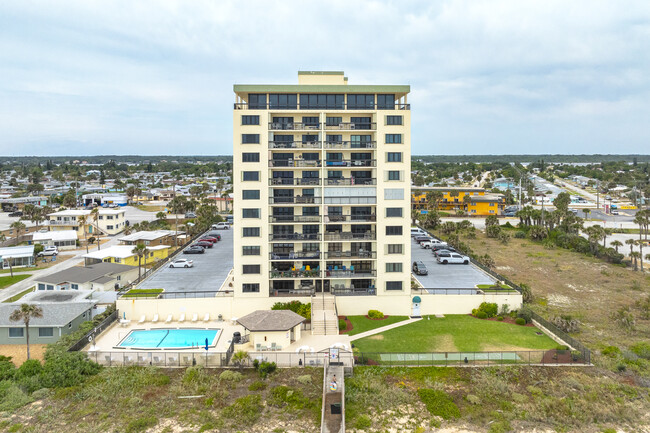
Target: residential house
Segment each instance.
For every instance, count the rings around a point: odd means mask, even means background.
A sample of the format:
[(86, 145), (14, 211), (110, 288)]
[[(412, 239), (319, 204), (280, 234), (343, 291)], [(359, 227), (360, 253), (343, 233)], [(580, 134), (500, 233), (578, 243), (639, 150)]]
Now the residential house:
[(19, 246), (0, 248), (0, 269), (6, 269), (20, 267), (34, 266), (35, 259), (34, 256), (34, 245), (28, 245), (26, 246)]
[[(86, 265), (90, 265), (103, 262), (122, 264), (132, 266), (138, 266), (138, 256), (133, 252), (134, 246), (130, 245), (117, 245), (88, 253), (84, 255)], [(167, 245), (148, 246), (149, 253), (141, 259), (142, 265), (146, 263), (152, 263), (161, 259), (167, 258), (171, 247)]]
[(39, 244), (45, 246), (55, 246), (62, 250), (66, 250), (75, 249), (77, 245), (78, 237), (77, 231), (73, 230), (55, 230), (51, 231), (42, 231), (34, 232), (32, 236), (32, 242), (35, 244)]
[(103, 291), (114, 290), (118, 287), (122, 288), (138, 278), (138, 267), (106, 262), (101, 262), (96, 264), (85, 266), (76, 266), (51, 274), (39, 277), (35, 281), (35, 288), (40, 291), (57, 290), (90, 290)]

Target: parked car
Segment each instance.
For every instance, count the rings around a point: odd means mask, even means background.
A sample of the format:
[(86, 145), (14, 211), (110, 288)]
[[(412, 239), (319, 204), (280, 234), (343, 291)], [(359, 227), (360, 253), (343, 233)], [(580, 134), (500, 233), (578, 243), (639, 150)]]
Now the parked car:
[(433, 244), (431, 240), (427, 240), (420, 242), (420, 247), (425, 249), (430, 248), (434, 245)]
[(417, 262), (413, 262), (413, 267), (412, 265), (413, 272), (417, 275), (428, 275), (428, 271), (425, 265), (422, 261), (415, 261)]
[(450, 257), (451, 254), (457, 252), (455, 249), (451, 248), (449, 249), (440, 249), (433, 252), (434, 256), (439, 257)]
[(219, 230), (226, 229), (230, 229), (230, 225), (226, 222), (220, 222), (216, 224), (213, 224), (211, 227), (212, 230)]
[(419, 228), (411, 228), (411, 237), (413, 237), (427, 235), (427, 233), (423, 230)]
[(418, 243), (420, 243), (424, 241), (432, 240), (433, 238), (429, 236), (423, 235), (419, 235), (414, 238), (414, 240)]
[(172, 268), (182, 267), (185, 268), (193, 267), (193, 262), (192, 260), (184, 259), (178, 259), (170, 263), (169, 267)]
[(58, 247), (54, 246), (45, 246), (43, 250), (37, 254), (37, 257), (45, 257), (54, 256), (58, 255), (59, 251), (58, 252)]
[(211, 248), (213, 247), (213, 243), (212, 242), (199, 240), (193, 245), (195, 245), (206, 248)]
[(505, 211), (503, 215), (506, 217), (515, 217), (516, 215), (516, 211)]
[(470, 263), (470, 261), (469, 257), (461, 255), (457, 253), (451, 253), (449, 257), (437, 257), (437, 259), (438, 263), (445, 264), (466, 264), (466, 265)]
[(215, 238), (219, 241), (221, 241), (221, 234), (213, 231), (206, 233), (206, 236)]
[(9, 213), (8, 217), (21, 217), (23, 216), (23, 212), (21, 211), (16, 211)]
[(439, 244), (437, 245), (433, 245), (431, 248), (431, 249), (434, 254), (438, 251), (443, 250), (448, 250), (454, 252), (456, 252), (456, 250), (452, 247), (447, 244)]
[(205, 236), (201, 238), (200, 237), (199, 241), (207, 241), (213, 244), (218, 242), (219, 240), (218, 238), (209, 236)]
[(192, 245), (184, 250), (183, 253), (184, 254), (203, 254), (205, 251), (206, 250), (202, 247), (197, 245)]
[(192, 212), (188, 212), (186, 213), (185, 214), (185, 218), (195, 218), (197, 217), (196, 213)]

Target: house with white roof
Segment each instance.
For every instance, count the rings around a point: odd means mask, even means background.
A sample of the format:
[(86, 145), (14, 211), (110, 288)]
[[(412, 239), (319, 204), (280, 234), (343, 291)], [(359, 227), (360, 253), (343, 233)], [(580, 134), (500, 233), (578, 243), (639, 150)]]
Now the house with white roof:
[(34, 266), (34, 245), (28, 245), (26, 246), (19, 246), (0, 248), (0, 269), (8, 269), (11, 267), (17, 267)]
[[(134, 245), (118, 245), (91, 252), (87, 254), (83, 255), (86, 266), (102, 262), (115, 263), (133, 266), (138, 266), (138, 257), (133, 251)], [(168, 257), (171, 246), (166, 245), (147, 246), (148, 251), (142, 259), (142, 266)]]
[(53, 231), (42, 231), (34, 232), (32, 236), (32, 240), (34, 244), (39, 244), (45, 246), (55, 246), (62, 250), (76, 249), (78, 238), (77, 231), (73, 230), (55, 230)]
[[(87, 236), (92, 236), (99, 230), (102, 234), (115, 235), (124, 231), (126, 226), (125, 209), (109, 209), (99, 208), (97, 222), (92, 218), (90, 210), (82, 209), (72, 209), (59, 211), (54, 213), (48, 214), (48, 224), (51, 230), (75, 230), (80, 237), (84, 237), (84, 225)], [(84, 215), (86, 218), (86, 223), (82, 226), (79, 221)]]

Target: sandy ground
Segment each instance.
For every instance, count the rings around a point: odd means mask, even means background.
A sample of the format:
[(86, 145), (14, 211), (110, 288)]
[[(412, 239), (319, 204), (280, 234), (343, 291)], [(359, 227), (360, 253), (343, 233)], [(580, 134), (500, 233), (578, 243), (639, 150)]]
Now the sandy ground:
[[(12, 357), (12, 360), (17, 367), (21, 365), (27, 358), (26, 349), (25, 345), (17, 345), (0, 345), (0, 355), (4, 356), (8, 356)], [(30, 344), (30, 353), (31, 359), (36, 359), (43, 360), (47, 344)]]

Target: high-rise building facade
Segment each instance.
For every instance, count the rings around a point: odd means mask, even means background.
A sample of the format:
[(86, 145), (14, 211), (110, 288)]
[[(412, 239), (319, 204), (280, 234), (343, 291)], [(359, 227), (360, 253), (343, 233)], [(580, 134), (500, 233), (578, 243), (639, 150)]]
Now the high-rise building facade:
[(323, 293), (351, 296), (410, 296), (410, 149), (410, 107), (407, 101), (410, 85), (350, 85), (342, 72), (298, 72), (298, 85), (236, 85), (233, 123), (234, 137), (234, 296), (240, 298), (295, 297)]

